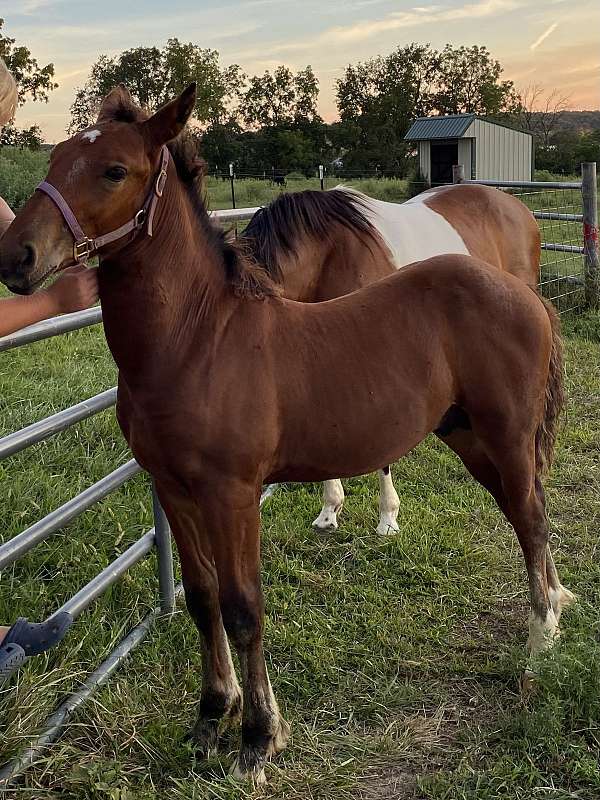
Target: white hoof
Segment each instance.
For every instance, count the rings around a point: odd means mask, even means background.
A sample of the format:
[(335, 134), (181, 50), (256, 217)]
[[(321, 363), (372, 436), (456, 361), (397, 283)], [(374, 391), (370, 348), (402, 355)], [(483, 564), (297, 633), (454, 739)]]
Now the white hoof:
[(241, 783), (251, 783), (254, 787), (266, 784), (267, 780), (264, 768), (258, 770), (252, 770), (245, 772), (242, 771), (239, 765), (239, 760), (236, 761), (230, 773), (231, 777), (235, 780)]
[(337, 515), (337, 510), (324, 507), (319, 515), (312, 524), (313, 528), (320, 531), (336, 530), (338, 528)]
[(390, 535), (399, 531), (399, 526), (398, 526), (395, 514), (383, 512), (380, 517), (379, 523), (376, 529), (376, 533), (380, 535)]

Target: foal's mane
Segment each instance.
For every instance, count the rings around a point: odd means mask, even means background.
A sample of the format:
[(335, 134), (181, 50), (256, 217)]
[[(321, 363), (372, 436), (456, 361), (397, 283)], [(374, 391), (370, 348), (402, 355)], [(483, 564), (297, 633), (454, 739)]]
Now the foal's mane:
[(334, 235), (333, 224), (337, 223), (354, 234), (369, 241), (379, 240), (378, 233), (365, 214), (367, 197), (358, 192), (340, 187), (325, 192), (310, 190), (293, 193), (284, 193), (256, 213), (245, 230), (243, 236), (249, 250), (258, 263), (262, 264), (273, 279), (278, 282), (284, 281), (279, 262), (284, 256), (296, 253), (301, 237), (309, 237), (318, 241), (331, 241)]
[[(199, 224), (206, 237), (208, 245), (222, 256), (227, 283), (237, 296), (258, 299), (279, 294), (278, 290), (266, 269), (257, 262), (253, 253), (243, 239), (234, 240), (228, 239), (226, 233), (217, 223), (213, 223), (209, 217), (204, 180), (206, 169), (206, 163), (199, 155), (198, 142), (189, 131), (184, 130), (177, 138), (168, 143), (168, 148), (175, 166), (179, 180), (186, 193)], [(135, 104), (123, 86), (122, 91), (118, 92), (115, 101), (101, 113), (101, 118), (126, 123), (141, 123), (148, 119), (150, 114)]]

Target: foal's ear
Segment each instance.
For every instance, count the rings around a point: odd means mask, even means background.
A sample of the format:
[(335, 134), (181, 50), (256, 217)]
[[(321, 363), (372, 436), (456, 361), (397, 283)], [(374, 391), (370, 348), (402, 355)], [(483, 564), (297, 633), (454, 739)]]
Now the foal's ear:
[(136, 108), (130, 93), (125, 85), (121, 83), (110, 91), (103, 100), (100, 107), (98, 115), (97, 122), (101, 122), (116, 119), (123, 115), (124, 111)]
[(162, 107), (149, 119), (143, 125), (154, 146), (162, 146), (176, 137), (184, 128), (194, 109), (196, 100), (196, 83), (192, 83), (176, 98)]

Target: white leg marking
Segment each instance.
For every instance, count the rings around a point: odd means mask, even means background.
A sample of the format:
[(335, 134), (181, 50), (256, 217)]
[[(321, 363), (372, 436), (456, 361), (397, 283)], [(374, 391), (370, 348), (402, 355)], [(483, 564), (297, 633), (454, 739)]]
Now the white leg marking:
[(536, 655), (550, 648), (559, 635), (559, 628), (557, 618), (553, 609), (550, 608), (547, 613), (545, 619), (540, 618), (532, 612), (530, 612), (529, 621), (529, 630), (528, 649), (531, 655)]
[(341, 481), (337, 479), (325, 481), (323, 484), (323, 507), (318, 517), (314, 520), (313, 525), (315, 529), (323, 531), (336, 529), (338, 528), (337, 515), (341, 509), (344, 501), (344, 492)]
[(379, 503), (380, 515), (380, 519), (376, 531), (379, 535), (384, 535), (396, 532), (399, 530), (397, 522), (397, 518), (400, 505), (399, 498), (393, 484), (391, 473), (389, 466), (387, 473), (383, 470), (378, 471), (380, 487), (380, 499)]
[(572, 605), (576, 602), (576, 596), (561, 584), (556, 588), (549, 587), (548, 592), (549, 598), (556, 617), (557, 622), (559, 622), (562, 611)]

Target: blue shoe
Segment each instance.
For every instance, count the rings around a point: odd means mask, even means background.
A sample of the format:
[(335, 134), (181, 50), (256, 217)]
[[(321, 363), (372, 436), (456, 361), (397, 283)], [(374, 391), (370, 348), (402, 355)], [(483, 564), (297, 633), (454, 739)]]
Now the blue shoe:
[(37, 655), (56, 645), (61, 641), (73, 622), (73, 617), (67, 612), (60, 612), (41, 623), (30, 623), (24, 618), (19, 618), (8, 631), (0, 646), (0, 652), (6, 645), (13, 644), (20, 646), (24, 651), (27, 657)]
[(0, 646), (0, 686), (7, 682), (14, 671), (24, 664), (27, 659), (27, 655), (20, 645), (12, 643), (4, 644), (4, 641)]

